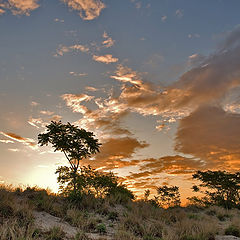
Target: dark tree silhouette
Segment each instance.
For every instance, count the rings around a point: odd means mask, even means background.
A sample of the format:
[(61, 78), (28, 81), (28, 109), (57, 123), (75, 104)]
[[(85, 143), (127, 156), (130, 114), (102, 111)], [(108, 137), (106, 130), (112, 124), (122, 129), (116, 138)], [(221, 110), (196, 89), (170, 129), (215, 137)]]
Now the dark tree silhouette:
[(214, 204), (222, 206), (226, 208), (240, 207), (240, 172), (231, 173), (224, 171), (213, 171), (207, 170), (209, 171), (198, 171), (193, 175), (193, 179), (201, 180), (201, 184), (193, 186), (193, 191), (198, 192), (205, 194), (206, 195), (202, 199), (205, 205), (209, 205)]
[[(76, 173), (76, 185), (77, 195), (73, 196), (75, 200), (81, 199), (83, 195), (91, 195), (97, 198), (104, 198), (109, 196), (113, 196), (117, 197), (119, 201), (123, 200), (132, 199), (134, 198), (134, 194), (123, 185), (119, 184), (118, 179), (112, 172), (107, 173), (95, 170), (89, 166), (80, 167)], [(69, 171), (69, 168), (65, 166), (66, 167), (59, 167), (56, 172), (58, 175), (58, 181), (60, 185), (60, 193), (71, 198), (73, 190), (74, 184), (71, 171)]]
[(158, 197), (157, 195), (158, 201), (160, 206), (169, 207), (179, 206), (181, 202), (180, 199), (179, 187), (175, 186), (170, 186), (164, 185), (162, 186), (157, 188)]
[(101, 144), (94, 138), (94, 134), (83, 129), (79, 129), (79, 128), (69, 123), (65, 124), (61, 122), (52, 121), (49, 125), (46, 126), (47, 129), (45, 133), (38, 134), (38, 143), (41, 146), (47, 145), (50, 143), (54, 149), (54, 151), (62, 151), (70, 164), (70, 169), (72, 173), (74, 190), (74, 193), (76, 193), (76, 174), (79, 167), (80, 161), (84, 158), (90, 157), (93, 154), (99, 152), (99, 148)]

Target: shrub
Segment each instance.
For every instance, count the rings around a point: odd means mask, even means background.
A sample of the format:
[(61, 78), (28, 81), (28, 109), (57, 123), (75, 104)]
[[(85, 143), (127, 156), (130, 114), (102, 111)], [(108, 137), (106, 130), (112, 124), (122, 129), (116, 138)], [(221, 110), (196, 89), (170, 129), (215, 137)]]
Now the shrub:
[(220, 221), (226, 221), (229, 217), (230, 219), (230, 215), (228, 214), (218, 214), (217, 217)]
[(100, 233), (102, 233), (100, 234), (106, 233), (106, 225), (102, 223), (100, 225), (99, 223), (96, 227), (96, 230)]
[[(232, 173), (224, 171), (213, 171), (207, 170), (209, 171), (198, 171), (193, 175), (193, 179), (201, 180), (201, 184), (193, 186), (193, 190), (196, 192), (200, 192), (206, 195), (202, 200), (205, 205), (215, 205), (222, 206), (228, 209), (235, 207), (239, 207), (240, 180), (240, 172)], [(205, 189), (202, 192), (201, 189)]]
[(0, 217), (4, 217), (5, 218), (13, 216), (14, 212), (13, 208), (8, 204), (6, 202), (2, 202), (1, 204), (0, 202)]
[(229, 227), (225, 229), (225, 234), (228, 235), (232, 235), (236, 237), (240, 237), (240, 230), (237, 226), (231, 225)]
[(181, 202), (180, 199), (179, 187), (175, 186), (170, 186), (164, 185), (162, 186), (157, 188), (158, 198), (158, 202), (160, 206), (166, 207), (170, 207), (179, 206)]

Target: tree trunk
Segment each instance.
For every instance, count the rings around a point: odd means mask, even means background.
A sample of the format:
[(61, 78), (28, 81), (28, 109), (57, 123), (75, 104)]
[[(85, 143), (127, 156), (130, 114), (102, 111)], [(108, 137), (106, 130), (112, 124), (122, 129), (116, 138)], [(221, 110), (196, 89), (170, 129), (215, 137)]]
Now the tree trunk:
[(77, 174), (77, 169), (73, 169), (73, 185), (74, 189), (73, 190), (75, 197), (77, 193), (77, 185), (76, 187), (77, 183), (77, 176), (76, 172)]

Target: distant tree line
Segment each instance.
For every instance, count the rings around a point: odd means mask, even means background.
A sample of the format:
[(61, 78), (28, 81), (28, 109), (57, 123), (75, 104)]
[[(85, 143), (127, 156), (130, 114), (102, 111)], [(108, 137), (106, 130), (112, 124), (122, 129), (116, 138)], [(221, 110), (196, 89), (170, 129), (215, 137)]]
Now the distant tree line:
[[(80, 160), (87, 158), (98, 152), (101, 145), (91, 132), (79, 128), (69, 123), (64, 124), (60, 121), (58, 122), (52, 121), (46, 128), (46, 132), (38, 135), (38, 143), (42, 146), (51, 144), (55, 151), (59, 151), (63, 152), (71, 167), (63, 166), (59, 167), (56, 171), (58, 175), (59, 190), (60, 194), (74, 201), (80, 201), (84, 195), (90, 195), (96, 198), (105, 198), (111, 196), (115, 196), (120, 202), (134, 199), (134, 195), (126, 186), (119, 183), (118, 179), (112, 172), (108, 173), (95, 170), (90, 166), (80, 167)], [(202, 193), (203, 197), (196, 196), (189, 198), (190, 203), (204, 206), (215, 205), (222, 206), (228, 209), (233, 208), (240, 208), (240, 172), (232, 173), (224, 171), (209, 171), (198, 171), (193, 175), (193, 179), (199, 181), (199, 184), (193, 186), (193, 192)], [(175, 207), (181, 205), (179, 189), (177, 186), (170, 186), (164, 185), (157, 188), (157, 194), (151, 199), (149, 199), (150, 194), (150, 190), (146, 190), (144, 196), (144, 201), (148, 202), (157, 207)]]

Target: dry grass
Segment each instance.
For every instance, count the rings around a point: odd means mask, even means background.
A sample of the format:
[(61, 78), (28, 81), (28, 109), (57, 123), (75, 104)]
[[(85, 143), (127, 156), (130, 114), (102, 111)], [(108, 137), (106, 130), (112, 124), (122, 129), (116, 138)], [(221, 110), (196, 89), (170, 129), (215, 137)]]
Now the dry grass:
[[(60, 240), (64, 238), (64, 234), (61, 229), (54, 228), (45, 233), (34, 226), (33, 210), (44, 211), (61, 218), (79, 229), (79, 233), (71, 240), (86, 240), (90, 239), (86, 233), (101, 233), (103, 240), (105, 232), (115, 240), (207, 240), (214, 239), (213, 236), (220, 232), (221, 234), (227, 231), (240, 231), (240, 211), (236, 209), (228, 210), (214, 206), (204, 209), (191, 206), (184, 208), (179, 207), (168, 209), (163, 209), (152, 206), (149, 202), (140, 201), (130, 202), (126, 202), (122, 205), (118, 201), (114, 203), (113, 199), (95, 199), (91, 197), (85, 196), (82, 201), (76, 204), (72, 203), (61, 197), (42, 189), (35, 188), (15, 189), (10, 186), (0, 186), (0, 240), (37, 240), (50, 239)], [(100, 230), (104, 228), (104, 231)]]

